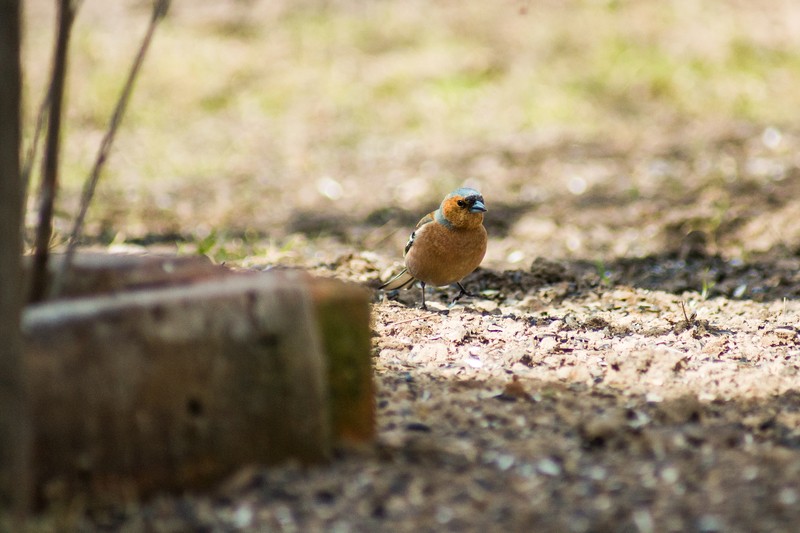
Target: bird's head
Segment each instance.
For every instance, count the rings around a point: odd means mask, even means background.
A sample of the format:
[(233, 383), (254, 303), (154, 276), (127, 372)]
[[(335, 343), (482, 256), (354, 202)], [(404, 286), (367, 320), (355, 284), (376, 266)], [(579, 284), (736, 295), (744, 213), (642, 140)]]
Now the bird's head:
[(459, 188), (447, 195), (442, 202), (440, 209), (441, 213), (450, 225), (456, 228), (473, 228), (481, 225), (483, 221), (483, 213), (487, 211), (483, 197), (477, 190), (470, 188)]

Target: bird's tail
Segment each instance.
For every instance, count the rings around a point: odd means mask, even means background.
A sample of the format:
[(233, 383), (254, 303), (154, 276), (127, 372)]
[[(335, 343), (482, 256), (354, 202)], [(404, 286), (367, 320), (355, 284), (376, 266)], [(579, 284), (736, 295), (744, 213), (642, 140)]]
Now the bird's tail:
[(380, 287), (378, 288), (385, 291), (409, 288), (413, 285), (416, 280), (408, 271), (405, 267), (401, 272)]

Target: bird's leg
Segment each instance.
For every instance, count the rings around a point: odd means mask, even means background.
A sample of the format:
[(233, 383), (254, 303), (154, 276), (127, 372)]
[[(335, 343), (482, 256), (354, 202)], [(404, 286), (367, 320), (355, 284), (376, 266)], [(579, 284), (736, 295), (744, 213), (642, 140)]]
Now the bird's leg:
[(428, 309), (426, 305), (425, 298), (425, 286), (426, 286), (425, 282), (419, 282), (421, 283), (422, 293), (422, 302), (421, 309), (426, 310)]
[(459, 294), (453, 299), (452, 303), (456, 303), (461, 298), (464, 296), (474, 297), (478, 295), (468, 292), (460, 282), (456, 282), (460, 290)]

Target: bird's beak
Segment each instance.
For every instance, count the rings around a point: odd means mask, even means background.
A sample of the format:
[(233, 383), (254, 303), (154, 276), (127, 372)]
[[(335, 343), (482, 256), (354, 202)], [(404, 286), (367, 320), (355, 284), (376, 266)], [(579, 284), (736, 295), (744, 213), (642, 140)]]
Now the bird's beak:
[(470, 207), (469, 211), (472, 213), (485, 212), (487, 211), (487, 209), (482, 201), (478, 200), (476, 200), (474, 204)]

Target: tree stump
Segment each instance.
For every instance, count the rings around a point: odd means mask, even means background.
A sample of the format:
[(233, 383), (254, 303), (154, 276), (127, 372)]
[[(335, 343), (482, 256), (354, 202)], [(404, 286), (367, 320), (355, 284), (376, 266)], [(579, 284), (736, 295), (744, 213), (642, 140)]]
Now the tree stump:
[[(371, 376), (368, 294), (364, 289), (332, 280), (318, 280), (298, 271), (238, 274), (216, 268), (212, 274), (199, 262), (188, 261), (163, 269), (164, 259), (132, 259), (94, 260), (92, 270), (102, 289), (113, 293), (90, 295), (82, 288), (69, 290), (86, 296), (30, 305), (22, 317), (33, 432), (33, 477), (39, 498), (46, 500), (87, 493), (94, 501), (115, 501), (144, 496), (160, 490), (203, 489), (246, 464), (270, 464), (293, 457), (306, 462), (325, 461), (335, 443), (367, 441), (374, 435), (374, 406)], [(182, 281), (172, 286), (167, 270)]]

